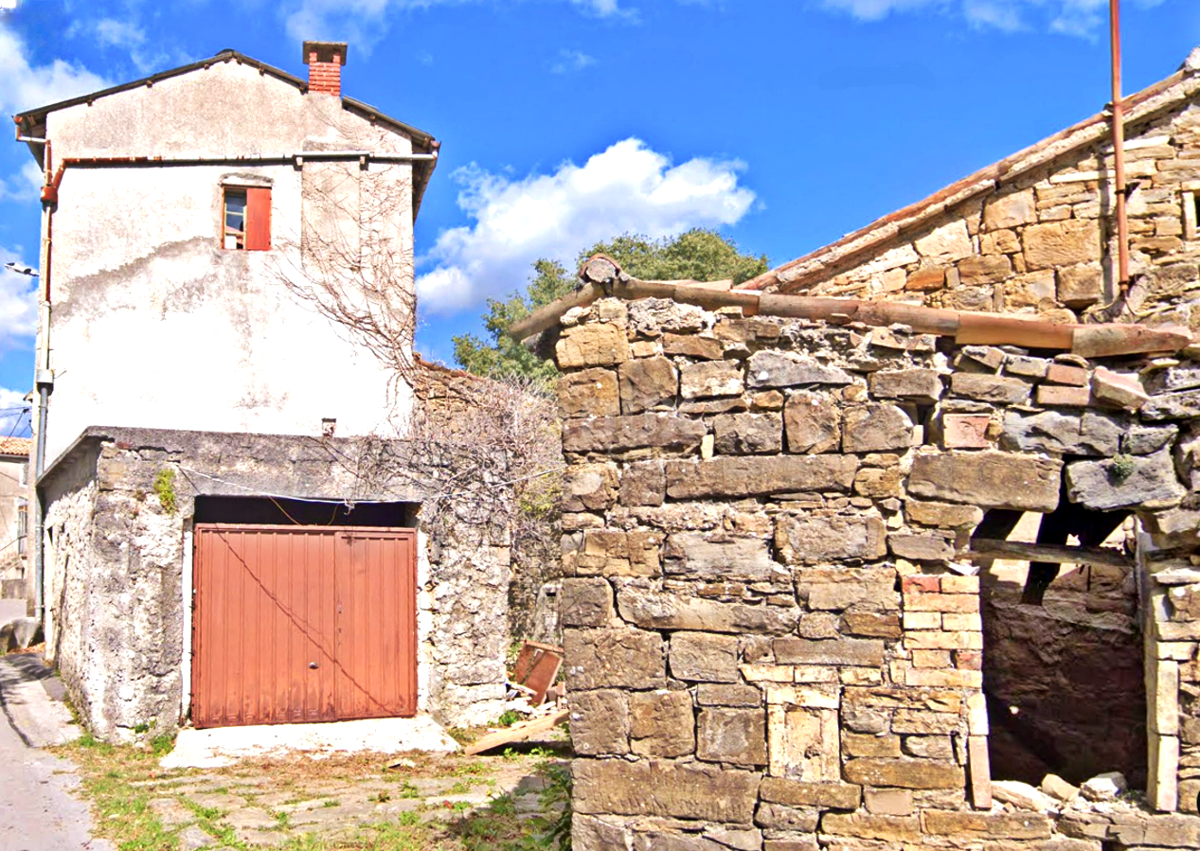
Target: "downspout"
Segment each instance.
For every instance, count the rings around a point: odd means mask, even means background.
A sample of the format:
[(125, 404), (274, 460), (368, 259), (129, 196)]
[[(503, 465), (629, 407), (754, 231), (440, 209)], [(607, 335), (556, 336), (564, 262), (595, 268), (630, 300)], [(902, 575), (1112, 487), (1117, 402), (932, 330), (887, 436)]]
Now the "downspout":
[(1126, 297), (1130, 285), (1128, 224), (1127, 217), (1127, 188), (1125, 171), (1124, 130), (1124, 117), (1121, 74), (1121, 54), (1119, 12), (1119, 0), (1110, 0), (1110, 27), (1112, 66), (1112, 135), (1115, 169), (1115, 196), (1118, 239), (1118, 284), (1120, 297)]
[(37, 391), (37, 430), (34, 459), (33, 502), (35, 509), (34, 539), (35, 585), (35, 616), (45, 631), (45, 567), (44, 550), (45, 508), (40, 482), (45, 469), (45, 454), (49, 396), (53, 386), (53, 376), (49, 362), (50, 308), (52, 265), (52, 250), (53, 204), (47, 197), (52, 171), (52, 147), (47, 141), (45, 152), (45, 185), (43, 189), (43, 222), (39, 264), (40, 274), (39, 321), (38, 347), (35, 357), (35, 383)]

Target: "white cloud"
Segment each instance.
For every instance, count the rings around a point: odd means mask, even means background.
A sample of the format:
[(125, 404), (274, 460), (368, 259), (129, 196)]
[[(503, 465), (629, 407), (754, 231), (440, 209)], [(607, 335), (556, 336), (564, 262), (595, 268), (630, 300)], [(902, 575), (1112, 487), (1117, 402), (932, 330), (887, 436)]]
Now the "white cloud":
[(534, 174), (517, 181), (470, 166), (455, 174), (464, 186), (457, 202), (474, 224), (443, 231), (421, 265), (434, 267), (417, 278), (417, 289), (423, 310), (445, 314), (472, 307), (488, 297), (501, 296), (524, 285), (532, 261), (545, 256), (570, 264), (579, 250), (627, 231), (658, 238), (696, 227), (717, 227), (738, 222), (752, 206), (756, 194), (737, 182), (744, 165), (737, 161), (696, 158), (677, 165), (636, 138), (617, 142), (579, 167), (567, 161), (551, 174)]
[(551, 67), (551, 71), (556, 74), (564, 74), (574, 71), (578, 71), (596, 64), (597, 60), (593, 57), (578, 50), (561, 49), (558, 58)]
[(10, 28), (0, 22), (0, 112), (11, 113), (46, 105), (109, 86), (110, 82), (83, 67), (57, 58), (46, 65), (30, 65), (28, 50), (18, 35)]
[(21, 343), (20, 338), (28, 338), (36, 333), (38, 279), (17, 274), (2, 267), (9, 262), (25, 263), (36, 268), (36, 257), (31, 263), (17, 252), (0, 247), (0, 349)]
[[(893, 13), (903, 13), (927, 9), (963, 19), (970, 26), (982, 29), (996, 29), (1009, 32), (1033, 28), (1046, 28), (1054, 32), (1082, 36), (1092, 36), (1107, 17), (1108, 0), (821, 0), (821, 6), (830, 10), (846, 12), (863, 21), (877, 21)], [(1134, 6), (1149, 7), (1160, 5), (1163, 0), (1134, 0)]]
[(32, 159), (23, 164), (19, 172), (6, 180), (0, 178), (0, 200), (29, 201), (38, 199), (44, 180), (44, 176), (39, 166)]

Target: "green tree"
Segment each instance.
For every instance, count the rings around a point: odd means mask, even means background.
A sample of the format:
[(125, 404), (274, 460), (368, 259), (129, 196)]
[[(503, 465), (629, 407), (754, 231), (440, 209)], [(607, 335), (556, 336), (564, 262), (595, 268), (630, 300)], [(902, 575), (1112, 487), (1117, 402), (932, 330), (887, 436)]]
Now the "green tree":
[[(652, 240), (642, 235), (626, 234), (596, 244), (578, 255), (576, 267), (594, 254), (601, 253), (612, 257), (627, 274), (642, 280), (694, 280), (705, 281), (731, 279), (737, 284), (763, 273), (769, 269), (766, 255), (754, 256), (740, 253), (734, 242), (711, 230), (693, 229), (671, 238)], [(525, 290), (512, 293), (505, 301), (489, 299), (484, 324), (490, 343), (470, 334), (453, 337), (456, 362), (469, 372), (495, 377), (521, 375), (546, 383), (558, 375), (554, 365), (541, 359), (507, 336), (510, 327), (536, 310), (571, 292), (579, 284), (575, 274), (556, 261), (541, 259), (533, 264), (534, 272)]]

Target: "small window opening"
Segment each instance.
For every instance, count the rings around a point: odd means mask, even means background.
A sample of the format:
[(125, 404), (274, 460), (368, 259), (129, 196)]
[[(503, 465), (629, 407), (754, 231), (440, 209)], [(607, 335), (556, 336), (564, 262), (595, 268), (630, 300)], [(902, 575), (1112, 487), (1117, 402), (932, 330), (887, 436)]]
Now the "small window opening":
[(247, 198), (245, 189), (226, 188), (224, 196), (224, 228), (223, 245), (225, 249), (240, 250), (245, 249), (245, 230)]
[(1200, 192), (1186, 190), (1183, 194), (1183, 222), (1185, 239), (1192, 240), (1196, 239), (1198, 235), (1198, 223), (1200, 223)]
[(225, 187), (223, 192), (221, 245), (225, 250), (269, 250), (271, 246), (270, 232), (271, 190), (265, 187)]

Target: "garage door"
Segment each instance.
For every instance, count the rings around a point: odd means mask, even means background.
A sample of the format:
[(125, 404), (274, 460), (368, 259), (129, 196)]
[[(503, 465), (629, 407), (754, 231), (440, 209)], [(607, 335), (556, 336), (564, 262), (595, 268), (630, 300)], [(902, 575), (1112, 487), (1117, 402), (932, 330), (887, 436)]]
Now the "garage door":
[(256, 526), (231, 524), (196, 524), (194, 535), (194, 579), (192, 717), (195, 727), (327, 721), (414, 715), (416, 710), (416, 536), (413, 530), (348, 527)]

